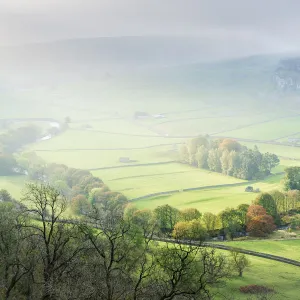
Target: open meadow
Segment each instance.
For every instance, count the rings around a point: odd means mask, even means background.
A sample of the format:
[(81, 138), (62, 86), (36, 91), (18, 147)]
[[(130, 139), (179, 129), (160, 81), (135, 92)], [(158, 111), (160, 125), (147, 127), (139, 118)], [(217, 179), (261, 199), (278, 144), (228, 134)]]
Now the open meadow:
[(23, 190), (27, 181), (27, 180), (26, 176), (0, 176), (0, 190), (3, 189), (5, 189), (10, 192), (12, 196), (18, 200), (21, 198)]
[(124, 193), (129, 199), (143, 196), (149, 194), (167, 191), (178, 190), (189, 188), (202, 187), (216, 185), (243, 183), (245, 181), (204, 170), (190, 167), (186, 165), (173, 163), (175, 164), (170, 164), (154, 166), (148, 166), (125, 168), (119, 172), (114, 169), (97, 171), (92, 173), (96, 176), (102, 177), (106, 184), (114, 190)]
[[(251, 256), (247, 256), (250, 261), (250, 266), (247, 267), (242, 278), (236, 277), (228, 282), (226, 288), (227, 296), (234, 295), (235, 299), (250, 299), (238, 291), (239, 287), (252, 284), (264, 285), (270, 288), (274, 288), (276, 293), (272, 298), (277, 300), (284, 299), (298, 299), (298, 284), (297, 279), (300, 275), (300, 268), (298, 267), (266, 259)], [(295, 240), (292, 239), (288, 240), (263, 240), (224, 242), (225, 245), (276, 255), (296, 260), (300, 260), (300, 256), (299, 252), (300, 242), (299, 238)], [(220, 289), (219, 293), (224, 294), (223, 289)]]
[[(222, 295), (226, 295), (228, 299), (232, 299), (237, 300), (241, 299), (245, 300), (252, 299), (246, 294), (239, 293), (239, 287), (253, 284), (266, 286), (275, 290), (275, 295), (273, 295), (271, 299), (277, 300), (288, 299), (294, 300), (299, 299), (299, 284), (300, 268), (295, 266), (289, 265), (274, 261), (256, 257), (249, 257), (250, 262), (250, 266), (246, 269), (242, 278), (237, 276), (228, 281), (225, 288), (223, 287), (216, 291)], [(216, 298), (219, 299), (225, 299), (221, 296)], [(255, 249), (257, 252), (260, 248)], [(237, 244), (240, 246), (241, 242)], [(276, 248), (274, 250), (276, 253)]]
[[(238, 205), (246, 203), (251, 204), (253, 200), (257, 197), (257, 193), (249, 193), (245, 192), (245, 188), (250, 184), (245, 182), (244, 184), (230, 187), (227, 186), (214, 188), (216, 187), (205, 188), (200, 190), (175, 193), (138, 200), (133, 201), (134, 205), (141, 209), (148, 208), (152, 209), (158, 206), (168, 204), (181, 209), (191, 207), (196, 208), (201, 212), (211, 212), (216, 213), (221, 211), (228, 207), (237, 207)], [(280, 181), (283, 177), (281, 175), (277, 175), (266, 179), (267, 180), (250, 183), (254, 188), (258, 188), (262, 191), (268, 191), (280, 188)]]

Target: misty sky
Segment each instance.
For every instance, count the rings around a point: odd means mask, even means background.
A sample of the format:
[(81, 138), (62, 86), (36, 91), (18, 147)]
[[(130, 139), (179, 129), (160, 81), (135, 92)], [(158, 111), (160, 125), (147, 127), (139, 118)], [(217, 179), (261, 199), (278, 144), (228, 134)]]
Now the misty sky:
[(249, 42), (249, 47), (260, 45), (262, 49), (294, 50), (300, 48), (300, 36), (298, 32), (300, 25), (300, 0), (294, 0), (150, 0), (0, 0), (0, 27), (1, 45), (57, 40), (66, 38), (112, 36), (159, 35), (176, 35), (209, 36), (224, 42)]

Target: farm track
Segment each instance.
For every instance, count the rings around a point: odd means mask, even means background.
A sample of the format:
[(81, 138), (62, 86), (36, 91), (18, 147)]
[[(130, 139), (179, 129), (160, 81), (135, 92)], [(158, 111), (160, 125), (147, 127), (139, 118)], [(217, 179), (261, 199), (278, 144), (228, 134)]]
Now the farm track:
[[(200, 244), (201, 246), (205, 247), (214, 248), (227, 251), (236, 251), (247, 255), (254, 256), (271, 260), (300, 267), (300, 261), (295, 261), (297, 260), (290, 259), (283, 257), (265, 253), (240, 248), (236, 247), (233, 247), (215, 243), (214, 243), (205, 242)], [(191, 245), (199, 245), (199, 243), (200, 242), (188, 241), (178, 241), (170, 239), (159, 238), (155, 238), (153, 239), (162, 242), (168, 242), (176, 244)]]

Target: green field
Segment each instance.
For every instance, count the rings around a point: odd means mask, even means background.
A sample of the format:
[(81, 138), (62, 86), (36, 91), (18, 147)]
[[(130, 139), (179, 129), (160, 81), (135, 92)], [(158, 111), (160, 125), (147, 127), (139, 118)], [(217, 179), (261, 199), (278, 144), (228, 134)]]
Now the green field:
[[(233, 299), (247, 299), (247, 297), (240, 293), (237, 289), (241, 286), (252, 284), (264, 285), (274, 289), (278, 293), (271, 299), (290, 299), (294, 300), (299, 299), (298, 290), (298, 279), (300, 275), (300, 268), (298, 267), (278, 262), (251, 256), (248, 256), (251, 264), (245, 271), (243, 278), (236, 277), (228, 282), (226, 289), (229, 295), (231, 292), (236, 298)], [(300, 255), (299, 251), (300, 243), (300, 239), (296, 240), (285, 240), (281, 241), (267, 240), (241, 241), (237, 242), (225, 242), (226, 245), (272, 254), (285, 257), (296, 260), (300, 260)]]
[(68, 130), (65, 132), (49, 140), (40, 142), (33, 146), (31, 150), (50, 150), (52, 151), (64, 149), (72, 150), (81, 149), (114, 149), (123, 148), (127, 149), (149, 147), (149, 146), (158, 145), (171, 144), (181, 141), (177, 139), (166, 138), (157, 136), (152, 137), (144, 136), (130, 136), (118, 134), (103, 133), (94, 131), (82, 130)]
[(259, 114), (254, 118), (250, 115), (246, 113), (237, 111), (229, 112), (225, 111), (221, 116), (216, 115), (212, 112), (211, 115), (202, 116), (200, 111), (198, 115), (194, 114), (192, 116), (188, 115), (181, 116), (181, 118), (168, 120), (165, 120), (155, 125), (154, 127), (170, 134), (171, 135), (194, 135), (217, 134), (219, 133), (225, 136), (227, 135), (232, 136), (226, 131), (236, 129), (240, 127), (247, 126), (251, 126), (252, 123), (266, 121), (273, 117), (268, 114)]
[(270, 140), (279, 139), (286, 136), (292, 135), (298, 132), (298, 129), (300, 125), (300, 116), (285, 118), (280, 118), (276, 120), (252, 125), (247, 127), (235, 130), (228, 131), (223, 132), (222, 135), (229, 136), (237, 138), (241, 138), (261, 140)]
[[(201, 212), (212, 212), (216, 213), (228, 207), (234, 207), (244, 203), (251, 203), (256, 198), (257, 194), (253, 193), (247, 193), (243, 190), (250, 184), (246, 183), (244, 185), (232, 187), (210, 188), (197, 191), (192, 191), (177, 193), (149, 198), (135, 201), (133, 201), (134, 205), (141, 209), (146, 208), (152, 209), (161, 205), (168, 204), (180, 209), (190, 207), (196, 208)], [(280, 187), (280, 181), (283, 176), (279, 175), (267, 179), (264, 181), (258, 182), (251, 184), (254, 188), (258, 188), (262, 191), (269, 191)]]
[(267, 253), (275, 255), (281, 256), (300, 261), (300, 251), (299, 253), (300, 245), (300, 239), (290, 240), (255, 240), (232, 242), (229, 241), (225, 243), (226, 245), (255, 251)]
[(0, 176), (0, 189), (6, 189), (14, 198), (19, 199), (20, 199), (22, 195), (22, 191), (24, 188), (27, 180), (26, 176)]
[[(36, 151), (37, 155), (49, 162), (54, 163), (60, 163), (72, 167), (84, 169), (93, 169), (114, 166), (121, 166), (128, 165), (118, 161), (120, 157), (128, 157), (135, 162), (128, 164), (142, 164), (164, 162), (171, 161), (177, 159), (177, 155), (174, 151), (172, 146), (160, 146), (149, 149), (127, 150), (79, 150), (57, 151)], [(122, 169), (113, 169), (116, 174)]]
[(187, 165), (177, 164), (172, 164), (152, 166), (133, 167), (129, 168), (119, 169), (102, 170), (93, 172), (94, 175), (102, 178), (111, 189), (121, 192), (130, 198), (140, 197), (148, 194), (166, 191), (197, 187), (241, 183), (245, 181), (231, 177), (201, 169), (193, 168)]
[[(274, 261), (249, 256), (249, 258), (251, 265), (246, 269), (242, 278), (236, 277), (228, 281), (226, 287), (219, 290), (220, 293), (227, 295), (228, 299), (236, 299), (234, 300), (243, 299), (247, 300), (254, 298), (249, 298), (249, 295), (245, 295), (239, 292), (239, 287), (252, 284), (263, 285), (274, 289), (276, 293), (271, 299), (277, 300), (288, 299), (295, 300), (299, 299), (299, 286), (300, 268), (295, 266), (285, 264)], [(218, 297), (220, 300), (225, 298)]]

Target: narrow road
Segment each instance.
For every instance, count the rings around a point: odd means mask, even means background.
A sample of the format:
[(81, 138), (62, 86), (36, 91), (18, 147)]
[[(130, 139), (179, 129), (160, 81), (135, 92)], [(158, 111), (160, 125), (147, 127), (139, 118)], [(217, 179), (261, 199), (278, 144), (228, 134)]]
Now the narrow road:
[(283, 257), (265, 253), (249, 250), (218, 244), (207, 242), (200, 243), (195, 241), (181, 241), (183, 240), (178, 241), (171, 239), (157, 238), (153, 238), (154, 240), (162, 242), (168, 242), (176, 244), (191, 245), (199, 245), (203, 247), (215, 248), (218, 249), (228, 251), (237, 251), (237, 252), (252, 256), (259, 257), (275, 261), (300, 267), (300, 261), (295, 261), (297, 260), (290, 259)]
[[(209, 242), (189, 241), (169, 239), (167, 238), (152, 237), (153, 241), (173, 243), (174, 244), (179, 244), (191, 246), (191, 245), (203, 247), (212, 248), (218, 249), (226, 251), (236, 251), (243, 254), (258, 257), (275, 261), (295, 266), (300, 267), (300, 261), (295, 260), (283, 257), (256, 251), (238, 248), (239, 247), (233, 247), (215, 243)], [(60, 220), (57, 222), (63, 223), (74, 224), (78, 224), (78, 221), (72, 220)], [(95, 225), (88, 223), (90, 225), (95, 228), (99, 229), (98, 227), (94, 227)], [(40, 221), (42, 220), (38, 218), (34, 218), (35, 220)]]

